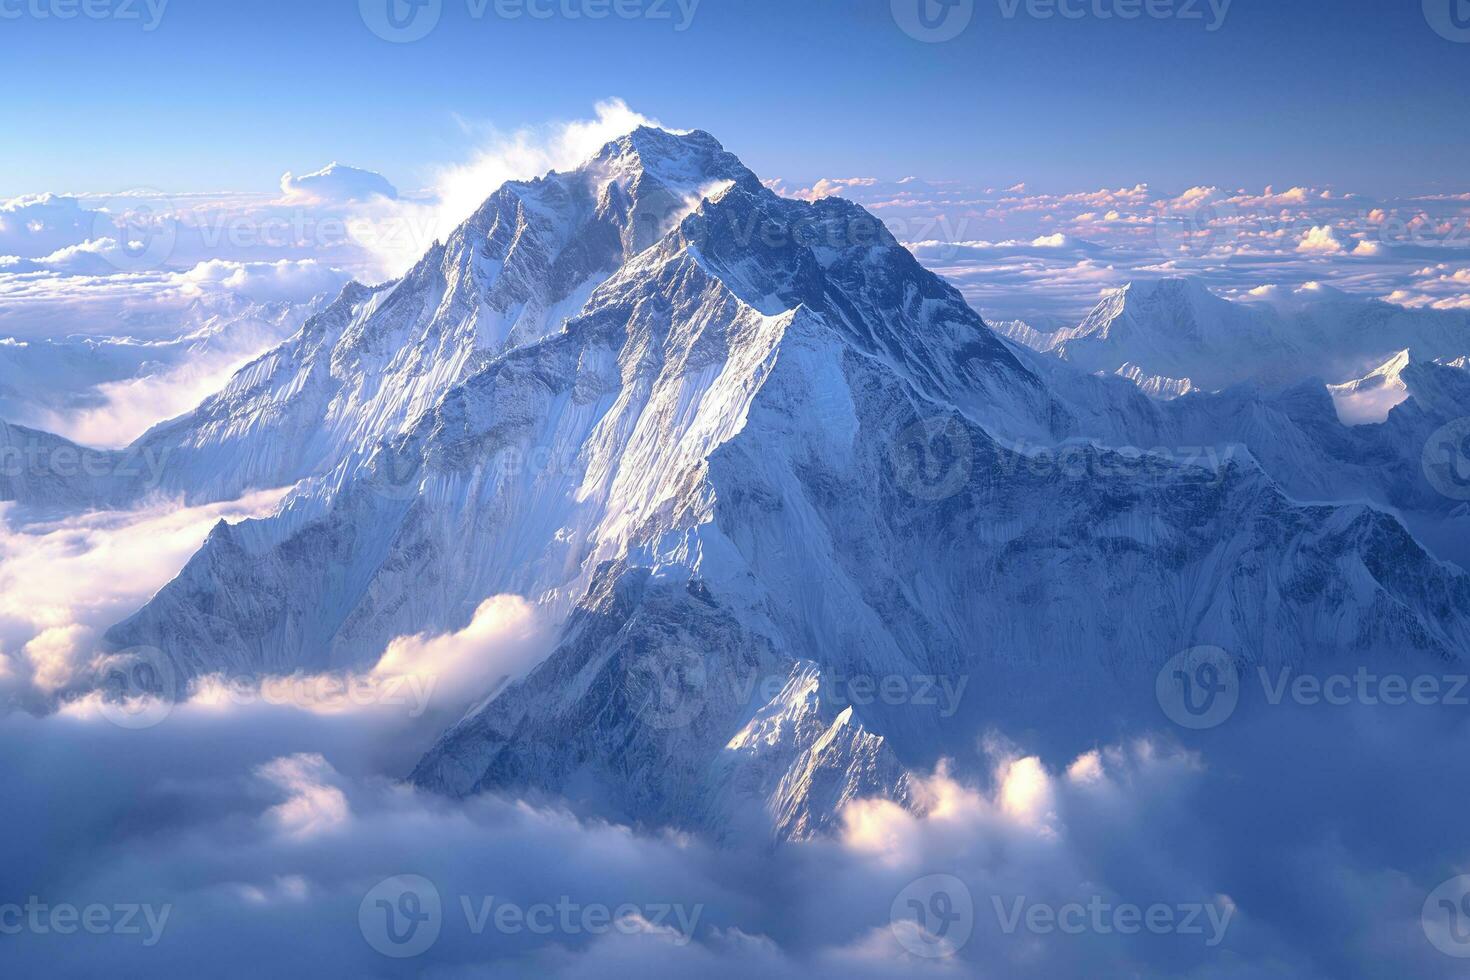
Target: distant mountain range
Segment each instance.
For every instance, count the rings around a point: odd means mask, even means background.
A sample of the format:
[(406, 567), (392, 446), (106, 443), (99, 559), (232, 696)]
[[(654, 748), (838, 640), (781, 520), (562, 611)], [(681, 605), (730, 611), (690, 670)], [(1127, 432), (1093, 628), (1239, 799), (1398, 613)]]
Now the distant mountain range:
[(1232, 302), (1217, 296), (1196, 279), (1172, 278), (1149, 283), (1135, 283), (1108, 293), (1078, 327), (1040, 332), (1017, 320), (996, 326), (1002, 334), (1030, 348), (1055, 355), (1085, 371), (1118, 374), (1132, 379), (1151, 395), (1173, 397), (1195, 389), (1217, 390), (1247, 382), (1283, 386), (1314, 378), (1341, 384), (1366, 376), (1408, 349), (1419, 359), (1455, 359), (1470, 354), (1470, 311), (1407, 308), (1351, 296), (1327, 286), (1312, 284), (1293, 291), (1268, 288), (1258, 302)]

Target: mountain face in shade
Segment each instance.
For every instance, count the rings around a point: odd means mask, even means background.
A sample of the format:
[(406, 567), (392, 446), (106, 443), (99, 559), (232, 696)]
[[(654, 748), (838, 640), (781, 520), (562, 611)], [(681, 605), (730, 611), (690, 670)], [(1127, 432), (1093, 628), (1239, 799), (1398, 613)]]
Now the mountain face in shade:
[[(779, 198), (709, 136), (642, 129), (609, 145), (579, 170), (506, 186), (401, 280), (376, 287), (356, 286), (190, 415), (152, 431), (142, 444), (169, 450), (165, 485), (202, 499), (254, 486), (298, 484), (275, 517), (218, 528), (177, 579), (108, 636), (115, 648), (157, 647), (180, 677), (369, 668), (395, 636), (462, 629), (485, 597), (512, 592), (537, 603), (557, 633), (554, 649), (445, 733), (412, 774), (418, 785), (457, 796), (496, 790), (551, 794), (638, 822), (809, 836), (830, 827), (844, 801), (876, 796), (923, 808), (910, 773), (967, 754), (987, 726), (1067, 705), (1124, 711), (1163, 663), (1187, 647), (1217, 645), (1243, 665), (1415, 657), (1452, 661), (1470, 647), (1470, 577), (1427, 551), (1397, 519), (1367, 503), (1301, 504), (1272, 470), (1297, 438), (1333, 473), (1352, 463), (1352, 449), (1324, 450), (1330, 397), (1305, 407), (1242, 393), (1153, 402), (1124, 380), (1092, 378), (1003, 340), (861, 208), (834, 198), (811, 203)], [(1197, 447), (1198, 453), (1140, 457), (1128, 445)], [(1250, 420), (1289, 418), (1279, 440)]]

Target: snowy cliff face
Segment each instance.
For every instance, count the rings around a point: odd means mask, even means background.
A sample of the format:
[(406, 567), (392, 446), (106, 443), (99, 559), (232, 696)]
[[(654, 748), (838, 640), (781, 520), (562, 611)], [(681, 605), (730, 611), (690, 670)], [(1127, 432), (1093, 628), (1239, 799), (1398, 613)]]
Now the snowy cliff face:
[[(272, 519), (220, 527), (177, 579), (108, 636), (117, 647), (158, 646), (182, 674), (366, 667), (396, 635), (462, 628), (485, 597), (510, 591), (538, 601), (562, 632), (547, 660), (449, 730), (413, 774), (419, 785), (457, 795), (502, 788), (558, 794), (640, 822), (727, 828), (752, 820), (784, 837), (820, 833), (850, 798), (882, 795), (913, 806), (908, 771), (969, 747), (994, 708), (1029, 704), (1025, 692), (1066, 686), (1096, 699), (1192, 645), (1219, 645), (1247, 665), (1344, 656), (1454, 658), (1470, 647), (1470, 578), (1431, 557), (1396, 521), (1366, 506), (1300, 506), (1247, 456), (1218, 466), (1131, 458), (1075, 440), (1187, 434), (1199, 412), (1178, 418), (1122, 380), (1053, 387), (1055, 376), (990, 332), (953, 289), (922, 268), (866, 211), (843, 201), (796, 202), (777, 198), (706, 135), (638, 130), (574, 173), (505, 188), (400, 283), (357, 287), (188, 419), (150, 434), (184, 453), (171, 478), (210, 487), (308, 476)], [(882, 684), (906, 685), (910, 697), (863, 696)]]

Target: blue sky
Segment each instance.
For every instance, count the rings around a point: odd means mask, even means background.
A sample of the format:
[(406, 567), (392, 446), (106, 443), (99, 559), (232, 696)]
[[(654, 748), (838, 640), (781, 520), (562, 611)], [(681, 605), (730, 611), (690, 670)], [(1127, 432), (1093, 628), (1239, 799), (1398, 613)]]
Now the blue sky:
[(381, 171), (404, 189), (428, 184), (433, 166), (465, 157), (486, 129), (586, 117), (595, 101), (614, 96), (671, 125), (710, 130), (763, 175), (799, 180), (860, 174), (954, 179), (1056, 190), (1149, 183), (1161, 188), (1314, 184), (1384, 194), (1462, 190), (1470, 131), (1461, 123), (1470, 89), (1470, 44), (1452, 42), (1432, 29), (1419, 0), (1234, 0), (1217, 31), (1208, 0), (1197, 0), (1201, 18), (1099, 19), (1120, 0), (1076, 0), (1081, 18), (1006, 16), (1010, 0), (977, 0), (969, 28), (942, 44), (917, 41), (899, 28), (889, 0), (701, 0), (686, 31), (674, 0), (667, 19), (551, 19), (470, 17), (467, 0), (445, 0), (441, 20), (427, 38), (391, 44), (367, 30), (356, 0), (217, 2), (170, 0), (153, 31), (145, 0), (88, 0), (138, 14), (137, 19), (46, 16), (72, 0), (0, 0), (0, 81), (12, 95), (0, 108), (0, 131), (7, 135), (0, 196), (49, 191), (110, 191), (145, 185), (170, 191), (271, 190), (285, 169), (301, 173), (335, 159)]

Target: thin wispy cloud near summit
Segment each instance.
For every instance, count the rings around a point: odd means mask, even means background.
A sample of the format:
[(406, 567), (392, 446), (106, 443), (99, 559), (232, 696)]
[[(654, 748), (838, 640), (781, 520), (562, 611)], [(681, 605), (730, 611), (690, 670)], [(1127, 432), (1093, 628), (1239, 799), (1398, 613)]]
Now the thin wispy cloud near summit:
[(477, 209), (489, 194), (508, 181), (532, 180), (551, 171), (572, 169), (594, 155), (599, 148), (611, 140), (641, 126), (662, 126), (658, 121), (635, 111), (620, 99), (612, 98), (597, 102), (593, 117), (520, 128), (506, 132), (474, 127), (478, 145), (461, 161), (434, 166), (430, 184), (420, 195), (422, 199), (380, 204), (377, 208), (364, 211), (366, 247), (378, 258), (385, 273), (398, 274), (419, 257), (430, 242), (445, 238)]
[[(244, 7), (0, 1), (0, 76), (28, 97), (0, 103), (0, 125), (20, 134), (0, 176), (0, 777), (12, 815), (0, 843), (0, 974), (33, 977), (713, 977), (1300, 978), (1457, 977), (1470, 951), (1470, 861), (1462, 835), (1470, 708), (1470, 189), (1462, 170), (1469, 27), (1462, 4), (921, 0), (698, 0), (375, 0)], [(125, 89), (102, 69), (133, 64)]]

